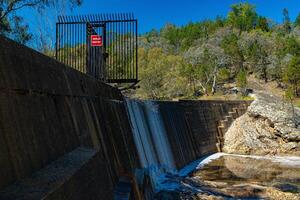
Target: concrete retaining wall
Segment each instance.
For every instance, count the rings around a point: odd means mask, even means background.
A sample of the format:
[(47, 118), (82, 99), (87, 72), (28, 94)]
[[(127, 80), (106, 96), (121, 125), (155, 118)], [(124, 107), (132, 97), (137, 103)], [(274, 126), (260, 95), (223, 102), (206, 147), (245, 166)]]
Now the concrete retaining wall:
[(26, 177), (48, 165), (52, 162), (80, 146), (97, 149), (99, 159), (105, 160), (106, 170), (101, 167), (95, 173), (108, 173), (108, 180), (98, 180), (108, 185), (111, 194), (119, 176), (123, 174), (131, 174), (132, 170), (140, 165), (133, 142), (130, 125), (124, 105), (121, 93), (116, 89), (61, 64), (56, 61), (0, 36), (0, 170), (0, 190), (13, 183)]

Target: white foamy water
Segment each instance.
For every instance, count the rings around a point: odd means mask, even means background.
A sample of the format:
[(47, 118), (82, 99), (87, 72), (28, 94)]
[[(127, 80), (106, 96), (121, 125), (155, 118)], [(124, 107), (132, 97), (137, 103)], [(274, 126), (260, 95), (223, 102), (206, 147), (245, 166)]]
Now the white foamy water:
[(169, 142), (167, 136), (166, 132), (158, 106), (155, 102), (151, 101), (140, 101), (131, 99), (127, 99), (126, 102), (129, 115), (132, 126), (135, 143), (138, 151), (139, 157), (141, 161), (143, 168), (147, 168), (155, 166), (162, 166), (167, 169), (175, 169), (175, 165)]
[(300, 169), (300, 157), (296, 156), (270, 156), (248, 155), (233, 154), (221, 153), (215, 153), (201, 161), (196, 168), (196, 169), (200, 169), (205, 165), (209, 163), (214, 160), (226, 155), (229, 156), (242, 157), (246, 158), (250, 158), (262, 160), (269, 160), (272, 162), (277, 163), (281, 165), (295, 167), (299, 167)]

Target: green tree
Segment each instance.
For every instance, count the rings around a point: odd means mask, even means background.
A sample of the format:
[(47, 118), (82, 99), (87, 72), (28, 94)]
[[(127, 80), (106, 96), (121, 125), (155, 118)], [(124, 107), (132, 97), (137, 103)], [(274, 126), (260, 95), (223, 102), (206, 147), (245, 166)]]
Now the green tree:
[(295, 56), (300, 55), (300, 41), (299, 43), (297, 39), (295, 39), (297, 38), (292, 36), (285, 39), (285, 45), (283, 50), (284, 52), (284, 54), (290, 54)]
[(241, 69), (237, 75), (236, 82), (237, 82), (237, 86), (241, 88), (242, 90), (242, 94), (245, 95), (245, 90), (247, 86), (247, 74), (246, 70), (242, 69)]
[(300, 26), (300, 13), (299, 13), (295, 20), (294, 25), (295, 27)]
[(294, 56), (287, 67), (284, 72), (284, 77), (283, 79), (291, 90), (292, 90), (295, 96), (299, 96), (300, 80), (300, 58), (296, 56)]
[(230, 57), (233, 68), (232, 70), (234, 74), (235, 74), (240, 71), (243, 67), (243, 64), (245, 60), (244, 55), (241, 48), (239, 47), (238, 42), (239, 38), (236, 34), (232, 33), (226, 36), (225, 36), (220, 45), (224, 50), (225, 53)]
[(292, 87), (288, 87), (285, 92), (285, 96), (286, 100), (288, 100), (291, 106), (293, 119), (295, 125), (297, 124), (296, 121), (296, 117), (294, 104), (293, 103), (295, 99), (295, 95)]
[(176, 45), (177, 45), (179, 37), (179, 32), (176, 26), (172, 24), (166, 24), (164, 28), (161, 31), (161, 33), (162, 37), (166, 38), (171, 44), (175, 46)]
[(285, 8), (283, 10), (283, 26), (285, 33), (290, 33), (291, 31), (291, 23), (288, 10), (289, 9)]
[(270, 30), (267, 18), (265, 17), (259, 16), (257, 20), (256, 28), (258, 29), (262, 29), (260, 30), (264, 31), (268, 32)]
[(234, 27), (239, 29), (241, 34), (242, 31), (248, 31), (254, 29), (257, 23), (258, 16), (255, 10), (255, 6), (252, 5), (248, 3), (238, 3), (240, 4), (235, 4), (231, 6), (231, 10), (228, 14), (227, 20), (228, 24), (232, 25)]

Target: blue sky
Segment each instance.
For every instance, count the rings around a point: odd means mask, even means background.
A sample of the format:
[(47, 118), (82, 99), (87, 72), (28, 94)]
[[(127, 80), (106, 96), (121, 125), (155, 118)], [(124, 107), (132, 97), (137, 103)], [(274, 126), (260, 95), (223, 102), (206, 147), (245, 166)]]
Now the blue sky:
[[(300, 0), (250, 0), (246, 1), (236, 0), (83, 0), (84, 2), (82, 6), (74, 9), (72, 12), (68, 11), (67, 15), (88, 14), (88, 13), (95, 14), (100, 13), (133, 12), (139, 21), (139, 32), (144, 33), (149, 31), (154, 28), (159, 29), (167, 23), (172, 23), (178, 25), (183, 25), (193, 21), (193, 22), (207, 19), (212, 19), (219, 15), (220, 16), (226, 16), (226, 15), (230, 9), (230, 5), (241, 2), (248, 2), (255, 5), (258, 13), (271, 19), (277, 22), (282, 22), (282, 12), (283, 8), (288, 8), (291, 20), (294, 20), (300, 11)], [(32, 32), (36, 32), (37, 23), (42, 24), (44, 23), (42, 19), (38, 19), (32, 10), (25, 9), (19, 14), (22, 14), (29, 25)], [(46, 26), (50, 26), (55, 27), (55, 19), (49, 17), (50, 21), (47, 22)], [(53, 27), (50, 32), (55, 32)], [(51, 10), (49, 15), (52, 15)]]
[(300, 0), (250, 0), (246, 1), (228, 0), (84, 0), (84, 4), (79, 8), (74, 10), (74, 14), (89, 13), (100, 13), (123, 12), (133, 12), (139, 20), (139, 24), (140, 32), (145, 32), (149, 31), (153, 28), (161, 28), (164, 24), (168, 22), (179, 25), (185, 24), (191, 21), (199, 21), (199, 20), (215, 18), (217, 15), (226, 16), (226, 15), (230, 9), (230, 5), (240, 2), (248, 2), (256, 5), (258, 13), (272, 19), (277, 22), (282, 22), (282, 12), (283, 8), (288, 8), (292, 20), (294, 20), (300, 11)]

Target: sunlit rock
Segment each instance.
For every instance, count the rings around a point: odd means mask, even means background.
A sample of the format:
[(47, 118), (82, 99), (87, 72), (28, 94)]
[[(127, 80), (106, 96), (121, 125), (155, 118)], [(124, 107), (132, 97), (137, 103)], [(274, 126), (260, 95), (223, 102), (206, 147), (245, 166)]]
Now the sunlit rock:
[(255, 94), (255, 100), (248, 108), (247, 112), (242, 116), (234, 121), (230, 128), (228, 130), (225, 135), (224, 147), (223, 150), (228, 153), (253, 154), (287, 154), (300, 155), (300, 147), (299, 143), (300, 139), (300, 109), (291, 107), (291, 104), (285, 102), (278, 97), (261, 92)]

